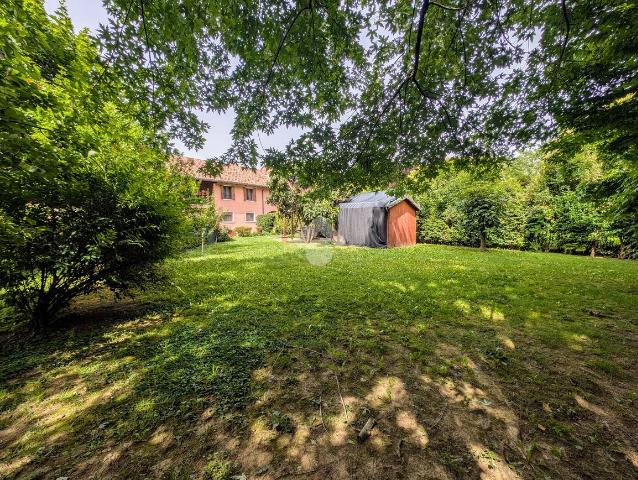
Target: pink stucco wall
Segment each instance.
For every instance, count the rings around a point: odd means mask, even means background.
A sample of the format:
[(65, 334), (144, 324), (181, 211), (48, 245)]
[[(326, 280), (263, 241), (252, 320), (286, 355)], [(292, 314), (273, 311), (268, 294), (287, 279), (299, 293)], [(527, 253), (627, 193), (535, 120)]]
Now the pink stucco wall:
[[(269, 196), (269, 189), (264, 187), (248, 186), (233, 184), (234, 185), (226, 184), (233, 188), (234, 199), (223, 199), (222, 190), (223, 184), (203, 181), (200, 185), (200, 192), (208, 191), (213, 193), (218, 213), (233, 212), (233, 222), (228, 222), (222, 221), (222, 225), (230, 229), (234, 229), (239, 226), (251, 227), (254, 231), (256, 227), (256, 221), (250, 222), (246, 220), (246, 213), (255, 213), (255, 220), (258, 215), (265, 213), (273, 212), (277, 209), (266, 202)], [(252, 188), (255, 192), (255, 201), (244, 200), (244, 188)]]

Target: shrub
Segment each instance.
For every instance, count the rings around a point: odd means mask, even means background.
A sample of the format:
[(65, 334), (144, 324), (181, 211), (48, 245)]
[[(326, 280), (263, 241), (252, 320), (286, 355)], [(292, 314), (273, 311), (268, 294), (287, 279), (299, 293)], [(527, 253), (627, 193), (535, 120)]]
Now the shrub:
[(267, 214), (257, 215), (256, 220), (257, 227), (262, 229), (262, 231), (266, 233), (270, 233), (273, 231), (275, 224), (275, 213), (265, 213)]
[(4, 113), (0, 116), (0, 153), (0, 289), (4, 289), (5, 302), (30, 317), (34, 328), (48, 325), (75, 297), (106, 287), (121, 295), (157, 277), (157, 265), (179, 247), (187, 226), (184, 201), (194, 188), (194, 182), (174, 174), (169, 168), (160, 141), (152, 141), (153, 133), (130, 117), (133, 105), (121, 105), (121, 92), (116, 75), (100, 83), (102, 65), (92, 40), (85, 32), (75, 35), (63, 8), (56, 17), (49, 17), (31, 1), (28, 9), (0, 7), (11, 47), (8, 55), (0, 55), (0, 104)]
[(231, 231), (225, 227), (219, 225), (215, 233), (217, 242), (223, 242), (230, 241), (231, 239)]
[[(11, 212), (12, 223), (19, 228), (19, 233), (12, 241), (5, 244), (0, 257), (2, 267), (1, 284), (6, 290), (7, 302), (30, 315), (34, 326), (41, 327), (52, 321), (74, 298), (105, 286), (120, 294), (156, 278), (155, 264), (175, 251), (185, 227), (181, 200), (168, 189), (167, 173), (153, 168), (145, 169), (144, 159), (136, 154), (128, 158), (105, 156), (81, 171), (75, 173), (63, 183), (56, 183), (41, 191), (36, 199)], [(138, 174), (131, 173), (126, 168), (118, 171), (117, 164), (129, 160)]]
[(250, 237), (252, 234), (252, 229), (249, 227), (239, 226), (235, 228), (235, 233), (236, 233), (238, 237)]
[(285, 229), (284, 228), (285, 219), (278, 213), (275, 214), (275, 219), (273, 228), (272, 233), (279, 234), (283, 234)]

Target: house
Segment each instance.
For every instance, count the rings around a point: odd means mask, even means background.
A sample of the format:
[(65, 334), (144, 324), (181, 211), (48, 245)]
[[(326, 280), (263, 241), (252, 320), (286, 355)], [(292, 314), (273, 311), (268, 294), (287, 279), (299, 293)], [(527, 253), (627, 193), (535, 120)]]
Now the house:
[(220, 173), (214, 177), (202, 170), (207, 161), (188, 157), (180, 157), (180, 162), (184, 168), (185, 172), (199, 181), (199, 195), (212, 195), (215, 201), (216, 207), (220, 213), (222, 225), (231, 230), (237, 227), (248, 227), (255, 230), (256, 226), (256, 216), (276, 211), (275, 207), (267, 203), (270, 193), (268, 186), (270, 177), (267, 169), (263, 168), (254, 169), (242, 167), (238, 165), (225, 165)]
[(338, 238), (340, 243), (347, 245), (361, 245), (375, 247), (392, 247), (416, 244), (416, 214), (420, 209), (419, 205), (409, 197), (394, 197), (382, 191), (376, 192), (364, 192), (352, 197), (347, 201), (339, 204), (340, 210), (338, 220)]

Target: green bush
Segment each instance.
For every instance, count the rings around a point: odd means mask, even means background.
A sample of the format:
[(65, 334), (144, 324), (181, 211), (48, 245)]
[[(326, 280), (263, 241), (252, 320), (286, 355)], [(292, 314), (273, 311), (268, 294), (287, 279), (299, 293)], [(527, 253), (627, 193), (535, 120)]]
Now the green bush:
[(231, 239), (230, 230), (225, 227), (221, 226), (218, 226), (218, 228), (215, 232), (217, 242), (223, 242), (230, 241)]
[(59, 311), (65, 308), (73, 298), (105, 286), (117, 292), (124, 292), (157, 278), (155, 264), (177, 250), (186, 225), (180, 198), (171, 192), (168, 172), (155, 168), (153, 158), (140, 156), (135, 150), (115, 152), (111, 149), (106, 156), (100, 155), (69, 175), (64, 180), (39, 189), (36, 199), (8, 209), (9, 216), (18, 230), (12, 241), (4, 242), (0, 260), (2, 266), (1, 283), (6, 290), (7, 302), (31, 316), (34, 326), (41, 327), (54, 320)]
[(236, 233), (238, 237), (248, 237), (252, 236), (252, 229), (249, 227), (239, 226), (235, 228), (235, 233)]
[(267, 214), (258, 215), (256, 218), (256, 223), (258, 228), (261, 228), (264, 233), (270, 233), (273, 231), (275, 224), (275, 213), (265, 213)]
[(424, 242), (467, 245), (471, 246), (480, 245), (481, 231), (485, 245), (504, 248), (522, 248), (540, 251), (551, 251), (582, 254), (633, 255), (623, 239), (623, 233), (627, 237), (626, 230), (610, 221), (604, 210), (604, 205), (595, 204), (589, 196), (585, 187), (578, 185), (577, 179), (572, 178), (568, 181), (551, 165), (546, 165), (542, 159), (529, 156), (520, 159), (498, 172), (485, 173), (450, 169), (444, 171), (428, 183), (426, 193), (416, 196), (422, 208), (417, 217), (417, 239)]
[(0, 78), (0, 153), (0, 290), (4, 289), (4, 301), (32, 319), (33, 327), (45, 327), (76, 297), (106, 287), (120, 295), (157, 278), (159, 262), (177, 250), (187, 229), (185, 200), (192, 192), (195, 183), (169, 170), (168, 158), (152, 139), (152, 133), (129, 115), (133, 105), (122, 105), (116, 76), (100, 84), (101, 64), (96, 47), (85, 32), (75, 35), (63, 9), (56, 17), (50, 17), (34, 2), (18, 2), (21, 6), (0, 10), (10, 43), (10, 55), (0, 55), (0, 69), (5, 73)]

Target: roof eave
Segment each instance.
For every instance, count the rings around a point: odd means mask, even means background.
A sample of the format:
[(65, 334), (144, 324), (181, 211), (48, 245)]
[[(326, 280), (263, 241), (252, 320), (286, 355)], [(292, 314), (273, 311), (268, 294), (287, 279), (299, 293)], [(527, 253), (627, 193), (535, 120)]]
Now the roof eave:
[(243, 185), (247, 186), (264, 188), (268, 188), (268, 184), (257, 184), (244, 182), (228, 181), (221, 180), (208, 177), (204, 177), (194, 176), (195, 180), (204, 181), (226, 185)]
[(399, 204), (404, 201), (406, 201), (412, 205), (417, 211), (421, 211), (421, 209), (420, 205), (416, 202), (409, 196), (406, 196), (399, 198), (389, 203), (385, 208), (389, 209)]

